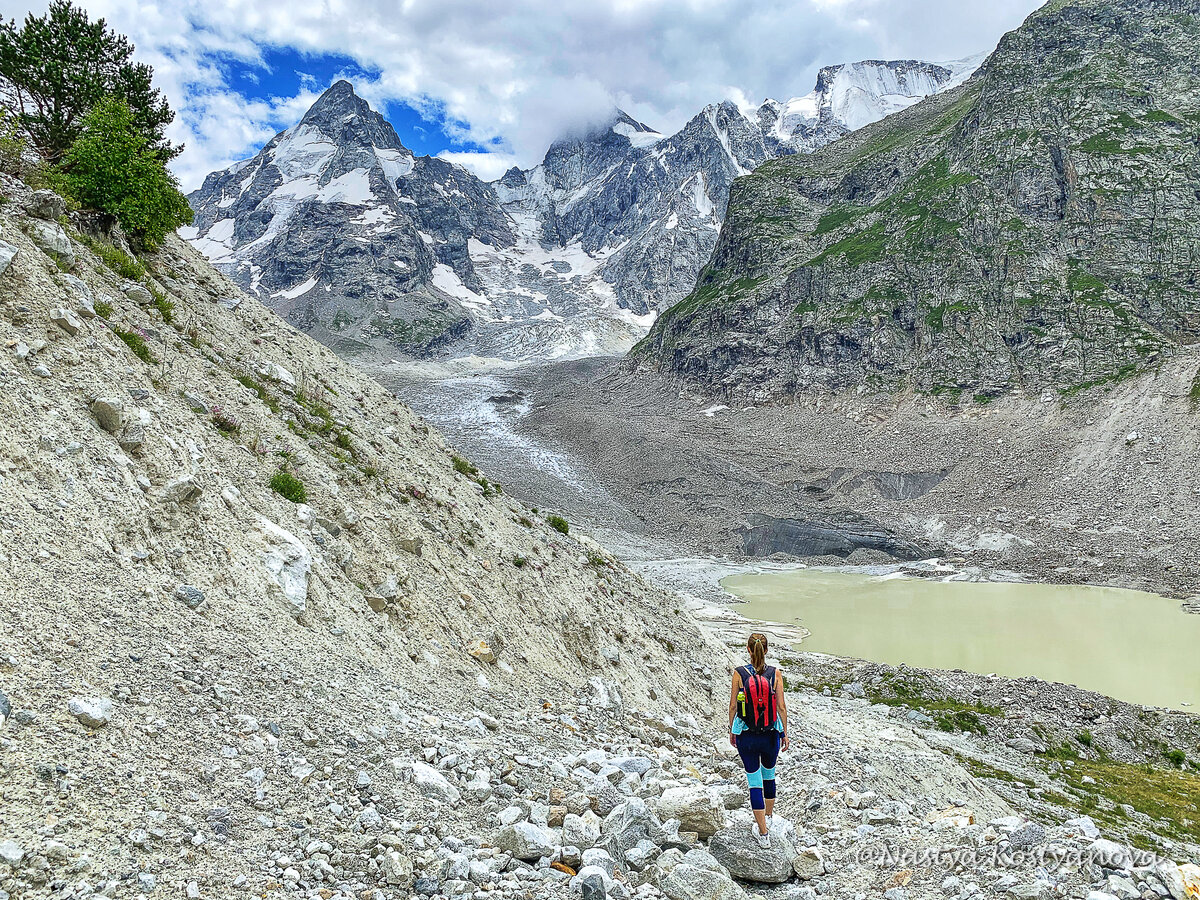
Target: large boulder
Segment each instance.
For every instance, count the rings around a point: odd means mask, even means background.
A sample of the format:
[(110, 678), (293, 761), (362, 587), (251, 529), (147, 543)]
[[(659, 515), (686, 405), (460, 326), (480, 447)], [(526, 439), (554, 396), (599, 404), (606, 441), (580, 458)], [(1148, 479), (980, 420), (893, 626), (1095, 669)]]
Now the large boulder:
[(571, 813), (566, 814), (563, 821), (562, 830), (563, 844), (585, 850), (595, 846), (600, 840), (602, 822), (591, 810), (587, 810), (582, 816)]
[(460, 798), (460, 791), (440, 772), (424, 762), (398, 758), (393, 760), (393, 767), (404, 780), (414, 784), (422, 794), (433, 799), (457, 804)]
[(728, 825), (712, 837), (709, 846), (709, 851), (717, 861), (727, 869), (735, 879), (763, 883), (781, 883), (788, 880), (794, 873), (793, 862), (798, 856), (793, 841), (783, 828), (773, 828), (769, 833), (770, 845), (766, 848), (760, 847), (755, 836), (756, 827), (750, 814), (744, 814), (730, 817)]
[(747, 895), (743, 889), (733, 881), (728, 871), (710, 854), (702, 850), (694, 849), (685, 854), (680, 849), (672, 849), (665, 852), (659, 857), (650, 873), (650, 881), (671, 900), (746, 900)]
[(27, 214), (35, 218), (57, 222), (60, 218), (66, 214), (67, 208), (65, 200), (54, 192), (47, 189), (42, 189), (34, 191), (27, 205)]
[(29, 224), (29, 230), (31, 238), (42, 250), (52, 257), (63, 267), (67, 269), (73, 269), (76, 262), (74, 245), (62, 227), (55, 223), (34, 219), (30, 219)]
[(298, 618), (307, 610), (308, 580), (312, 565), (312, 556), (306, 547), (296, 536), (268, 520), (260, 518), (259, 526), (267, 548), (262, 558), (267, 571), (283, 593), (293, 616)]
[(515, 822), (501, 828), (495, 842), (496, 847), (511, 854), (514, 858), (528, 862), (535, 862), (545, 857), (553, 856), (557, 850), (557, 844), (550, 830), (530, 822)]
[(605, 846), (614, 857), (624, 860), (626, 852), (638, 846), (641, 841), (647, 840), (660, 847), (670, 846), (683, 847), (676, 829), (666, 827), (650, 810), (644, 800), (635, 797), (627, 800), (606, 817), (601, 828)]
[(695, 832), (703, 839), (709, 838), (724, 826), (726, 817), (724, 804), (701, 786), (668, 788), (657, 800), (655, 806), (658, 816), (662, 819), (678, 819), (681, 823), (680, 830)]

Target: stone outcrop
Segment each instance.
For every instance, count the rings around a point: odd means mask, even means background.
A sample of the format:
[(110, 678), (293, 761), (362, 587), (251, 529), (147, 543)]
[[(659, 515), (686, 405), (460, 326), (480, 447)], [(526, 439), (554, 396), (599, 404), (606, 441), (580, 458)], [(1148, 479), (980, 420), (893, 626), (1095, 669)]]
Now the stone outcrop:
[(1196, 5), (1143, 0), (1073, 0), (1050, 4), (1008, 35), (972, 80), (807, 155), (770, 161), (736, 182), (719, 243), (690, 295), (663, 315), (631, 356), (631, 366), (656, 370), (721, 395), (773, 398), (817, 389), (887, 391), (905, 388), (987, 401), (1016, 387), (1054, 386), (1069, 393), (1152, 367), (1174, 348), (1200, 338), (1200, 306), (1194, 284), (1199, 253), (1200, 171), (1193, 151), (1200, 122), (1194, 48), (1198, 33)]

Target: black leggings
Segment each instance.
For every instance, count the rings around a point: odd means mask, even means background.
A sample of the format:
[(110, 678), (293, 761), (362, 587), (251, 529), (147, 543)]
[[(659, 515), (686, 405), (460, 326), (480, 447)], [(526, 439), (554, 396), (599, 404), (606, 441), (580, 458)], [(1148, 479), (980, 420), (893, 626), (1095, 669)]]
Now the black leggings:
[(775, 769), (780, 747), (780, 736), (777, 731), (759, 734), (744, 732), (736, 737), (737, 749), (746, 770), (752, 808), (757, 810), (765, 809), (765, 799), (775, 799), (776, 793)]

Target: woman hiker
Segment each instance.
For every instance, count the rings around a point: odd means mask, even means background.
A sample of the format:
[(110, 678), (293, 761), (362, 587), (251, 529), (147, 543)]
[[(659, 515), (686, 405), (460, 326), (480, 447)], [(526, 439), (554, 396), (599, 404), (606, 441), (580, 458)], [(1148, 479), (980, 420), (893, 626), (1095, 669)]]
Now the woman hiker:
[(784, 692), (777, 689), (778, 675), (776, 669), (765, 664), (768, 641), (763, 634), (755, 633), (749, 636), (747, 646), (751, 664), (734, 669), (729, 706), (730, 742), (738, 751), (747, 774), (751, 804), (755, 820), (755, 834), (760, 846), (766, 848), (770, 846), (769, 834), (776, 794), (775, 766), (780, 750), (788, 750), (786, 699)]

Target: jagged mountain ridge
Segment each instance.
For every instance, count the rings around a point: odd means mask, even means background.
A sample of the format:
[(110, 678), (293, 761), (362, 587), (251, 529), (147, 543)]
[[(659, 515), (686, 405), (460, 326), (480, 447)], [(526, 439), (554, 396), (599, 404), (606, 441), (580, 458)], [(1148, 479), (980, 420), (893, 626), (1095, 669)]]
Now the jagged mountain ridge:
[(733, 180), (780, 153), (804, 152), (841, 135), (857, 122), (888, 113), (955, 82), (971, 63), (945, 66), (901, 60), (824, 68), (812, 95), (782, 104), (770, 101), (747, 113), (728, 101), (707, 107), (675, 135), (665, 136), (618, 109), (609, 121), (553, 143), (541, 164), (528, 171), (513, 169), (491, 185), (445, 160), (413, 156), (390, 125), (342, 80), (329, 89), (295, 127), (279, 134), (252, 159), (211, 175), (190, 198), (197, 214), (195, 224), (182, 232), (224, 272), (299, 327), (340, 350), (352, 352), (374, 346), (423, 355), (442, 351), (518, 359), (621, 353), (645, 333), (657, 312), (684, 296), (714, 246)]
[(988, 399), (1011, 389), (1056, 386), (1067, 394), (1148, 368), (1175, 346), (1200, 340), (1200, 234), (1196, 233), (1200, 180), (1194, 148), (1200, 137), (1200, 89), (1193, 49), (1200, 34), (1200, 5), (1138, 0), (1062, 0), (1048, 5), (1008, 35), (972, 81), (806, 156), (775, 160), (736, 184), (719, 245), (691, 295), (661, 317), (630, 363), (702, 385), (706, 391), (766, 399), (818, 388), (915, 389)]

